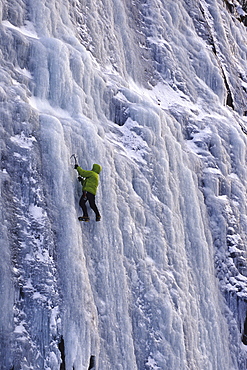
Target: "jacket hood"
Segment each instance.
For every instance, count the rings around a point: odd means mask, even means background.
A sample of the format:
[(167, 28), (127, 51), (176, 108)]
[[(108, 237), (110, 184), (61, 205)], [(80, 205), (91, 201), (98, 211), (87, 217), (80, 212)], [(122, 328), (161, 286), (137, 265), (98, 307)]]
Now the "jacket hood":
[(101, 172), (102, 168), (99, 164), (93, 164), (92, 171), (93, 171), (99, 174)]

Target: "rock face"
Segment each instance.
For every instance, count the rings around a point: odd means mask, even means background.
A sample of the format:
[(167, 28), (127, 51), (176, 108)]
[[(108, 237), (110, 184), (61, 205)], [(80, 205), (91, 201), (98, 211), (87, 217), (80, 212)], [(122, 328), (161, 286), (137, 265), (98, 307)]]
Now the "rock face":
[[(1, 153), (0, 242), (0, 368), (4, 370), (89, 370), (146, 370), (157, 369), (207, 370), (246, 369), (247, 319), (247, 282), (246, 245), (247, 225), (246, 192), (247, 118), (246, 1), (184, 0), (109, 1), (105, 0), (0, 0), (0, 147)], [(103, 166), (96, 201), (103, 219), (96, 223), (93, 212), (89, 209), (90, 223), (79, 223), (81, 187), (74, 170), (74, 152), (81, 167), (90, 171), (94, 162)]]

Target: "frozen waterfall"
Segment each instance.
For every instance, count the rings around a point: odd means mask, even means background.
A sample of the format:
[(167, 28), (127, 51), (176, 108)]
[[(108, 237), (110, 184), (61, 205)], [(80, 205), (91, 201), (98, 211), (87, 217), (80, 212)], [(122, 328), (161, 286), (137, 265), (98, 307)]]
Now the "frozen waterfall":
[[(0, 182), (1, 186), (0, 231), (0, 370), (9, 370), (243, 370), (247, 368), (247, 211), (246, 206), (247, 172), (246, 168), (247, 140), (246, 96), (247, 92), (247, 6), (243, 0), (7, 0), (0, 0), (0, 101), (1, 159)], [(101, 164), (100, 184), (96, 199), (103, 220), (96, 223), (90, 209), (90, 223), (79, 223), (81, 189), (71, 156), (75, 153), (83, 169), (90, 170), (93, 163)]]

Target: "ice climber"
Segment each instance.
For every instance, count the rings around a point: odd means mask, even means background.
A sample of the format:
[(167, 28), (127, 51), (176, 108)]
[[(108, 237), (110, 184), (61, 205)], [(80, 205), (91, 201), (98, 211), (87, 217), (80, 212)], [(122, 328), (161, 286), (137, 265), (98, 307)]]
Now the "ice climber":
[(77, 171), (79, 175), (78, 179), (82, 184), (82, 189), (83, 193), (80, 199), (79, 204), (83, 211), (83, 216), (78, 218), (80, 222), (81, 221), (89, 221), (90, 219), (88, 216), (87, 208), (86, 203), (88, 201), (91, 208), (95, 213), (96, 219), (96, 221), (100, 221), (101, 217), (98, 209), (95, 203), (95, 197), (97, 190), (99, 182), (99, 173), (101, 172), (102, 168), (99, 164), (93, 164), (92, 170), (90, 171), (84, 170), (79, 166), (76, 163), (74, 167)]

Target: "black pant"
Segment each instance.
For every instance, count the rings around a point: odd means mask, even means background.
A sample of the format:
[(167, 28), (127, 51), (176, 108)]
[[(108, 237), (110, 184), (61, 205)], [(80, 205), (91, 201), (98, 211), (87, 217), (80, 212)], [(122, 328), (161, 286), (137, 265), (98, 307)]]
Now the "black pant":
[(91, 208), (95, 213), (96, 217), (100, 217), (100, 214), (97, 207), (95, 203), (95, 195), (94, 195), (91, 193), (87, 192), (86, 194), (86, 198), (85, 200), (85, 195), (83, 194), (80, 199), (79, 204), (83, 211), (83, 215), (84, 217), (88, 217), (88, 214), (86, 205), (87, 199), (89, 202), (89, 204)]

